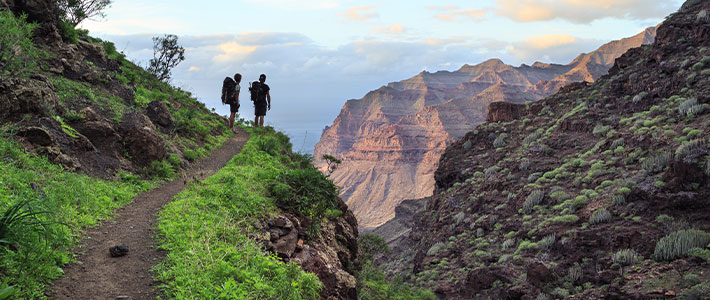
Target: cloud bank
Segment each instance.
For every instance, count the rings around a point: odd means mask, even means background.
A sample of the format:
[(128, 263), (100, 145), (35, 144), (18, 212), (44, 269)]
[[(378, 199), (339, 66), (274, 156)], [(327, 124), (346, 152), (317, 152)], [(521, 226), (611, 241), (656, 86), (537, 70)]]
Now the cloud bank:
[(595, 0), (591, 1), (585, 0), (498, 0), (496, 13), (519, 22), (527, 22), (546, 21), (559, 19), (579, 24), (587, 24), (599, 19), (612, 18), (640, 20), (664, 17), (677, 6), (676, 1), (670, 0)]

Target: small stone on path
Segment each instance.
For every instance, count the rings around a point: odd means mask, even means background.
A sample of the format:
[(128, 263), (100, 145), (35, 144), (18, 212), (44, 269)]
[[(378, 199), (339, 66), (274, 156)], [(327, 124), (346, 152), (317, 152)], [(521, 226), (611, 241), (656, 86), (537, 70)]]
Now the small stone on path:
[(129, 296), (118, 296), (117, 295), (116, 300), (129, 300), (132, 298)]
[(119, 257), (124, 256), (128, 254), (129, 250), (128, 246), (124, 244), (120, 245), (114, 246), (108, 249), (111, 256), (112, 257)]

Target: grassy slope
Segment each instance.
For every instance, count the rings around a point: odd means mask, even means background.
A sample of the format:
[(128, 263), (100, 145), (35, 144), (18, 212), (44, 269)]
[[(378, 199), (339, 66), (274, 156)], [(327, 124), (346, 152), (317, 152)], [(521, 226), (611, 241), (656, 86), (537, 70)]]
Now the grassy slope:
[[(124, 174), (124, 180), (106, 181), (64, 171), (44, 158), (25, 153), (17, 144), (3, 137), (0, 141), (0, 212), (4, 212), (11, 206), (21, 201), (30, 199), (35, 209), (50, 212), (12, 225), (5, 237), (12, 245), (0, 245), (0, 289), (8, 285), (15, 287), (18, 291), (13, 299), (44, 299), (45, 284), (50, 280), (59, 277), (63, 274), (61, 266), (73, 260), (71, 249), (79, 240), (83, 228), (94, 226), (101, 220), (107, 219), (115, 209), (129, 203), (135, 195), (154, 186), (154, 182), (138, 180), (137, 177)], [(41, 221), (48, 224), (43, 226), (29, 224), (36, 221)], [(41, 190), (32, 189), (32, 184), (39, 186)]]
[[(174, 177), (184, 160), (192, 161), (206, 156), (231, 136), (232, 132), (226, 128), (224, 119), (211, 112), (188, 92), (177, 89), (161, 81), (127, 60), (124, 55), (117, 52), (112, 44), (83, 35), (79, 38), (103, 45), (109, 59), (119, 62), (120, 72), (100, 68), (88, 61), (79, 62), (102, 75), (101, 83), (96, 85), (81, 81), (75, 81), (47, 72), (36, 69), (29, 71), (43, 73), (51, 80), (56, 89), (61, 109), (47, 109), (51, 116), (65, 121), (70, 133), (72, 124), (83, 121), (84, 116), (78, 111), (87, 106), (98, 108), (98, 113), (118, 123), (126, 113), (135, 111), (140, 112), (153, 100), (161, 100), (167, 104), (175, 123), (175, 130), (161, 135), (168, 149), (177, 149), (182, 155), (172, 154), (167, 158), (142, 171), (153, 179), (146, 180), (125, 172), (117, 172), (114, 179), (104, 180), (65, 171), (45, 158), (24, 152), (21, 146), (14, 142), (13, 133), (17, 125), (9, 123), (3, 125), (0, 140), (0, 217), (9, 212), (11, 207), (24, 203), (20, 212), (36, 212), (36, 215), (19, 219), (11, 224), (0, 224), (0, 299), (4, 299), (3, 291), (14, 290), (13, 299), (43, 299), (47, 283), (63, 274), (61, 266), (73, 260), (72, 247), (76, 246), (84, 230), (110, 217), (114, 210), (131, 202), (136, 195), (155, 186), (162, 180)], [(118, 96), (113, 83), (118, 83), (123, 88), (134, 93), (134, 101), (128, 101)], [(32, 114), (26, 114), (23, 119), (33, 119)], [(42, 49), (49, 52), (53, 49)]]
[(248, 234), (258, 233), (254, 225), (279, 211), (273, 200), (267, 196), (268, 190), (267, 186), (276, 180), (277, 176), (301, 163), (299, 157), (291, 154), (291, 147), (287, 137), (270, 129), (250, 129), (252, 135), (240, 154), (236, 156), (218, 173), (202, 182), (193, 182), (190, 187), (178, 195), (160, 214), (159, 228), (161, 233), (161, 247), (169, 252), (167, 259), (157, 268), (160, 280), (166, 282), (163, 287), (168, 299), (317, 299), (321, 284), (315, 275), (302, 271), (297, 264), (286, 264), (264, 251)]

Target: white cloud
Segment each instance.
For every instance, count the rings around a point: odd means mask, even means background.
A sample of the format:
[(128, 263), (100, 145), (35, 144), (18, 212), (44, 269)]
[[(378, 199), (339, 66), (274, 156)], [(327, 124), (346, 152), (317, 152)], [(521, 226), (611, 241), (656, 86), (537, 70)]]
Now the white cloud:
[(379, 17), (378, 13), (374, 11), (375, 5), (369, 5), (367, 6), (362, 6), (352, 7), (348, 8), (345, 12), (339, 13), (337, 14), (345, 19), (343, 20), (350, 21), (365, 22)]
[(190, 66), (188, 70), (190, 72), (198, 71), (202, 69), (201, 68), (196, 66)]
[(404, 25), (400, 24), (392, 24), (394, 25), (386, 26), (378, 26), (373, 28), (371, 32), (374, 33), (378, 34), (399, 35), (403, 34), (405, 32), (405, 28)]
[(642, 0), (596, 0), (592, 1), (584, 0), (498, 0), (496, 13), (516, 21), (524, 22), (547, 21), (557, 19), (562, 19), (573, 23), (584, 24), (597, 20), (610, 17), (624, 19), (642, 20), (662, 17), (676, 8), (677, 4), (675, 0), (658, 0), (654, 1)]
[(433, 6), (427, 7), (428, 10), (433, 11), (439, 12), (434, 17), (440, 20), (447, 22), (454, 22), (460, 20), (478, 21), (482, 21), (487, 12), (486, 10), (482, 9), (466, 8), (462, 8), (456, 5), (448, 4), (449, 5)]
[(566, 63), (587, 49), (594, 49), (594, 47), (600, 45), (600, 41), (583, 39), (576, 38), (567, 34), (547, 34), (533, 37), (519, 42), (513, 43), (507, 47), (507, 51), (514, 55), (523, 61), (530, 61), (535, 60), (540, 61)]

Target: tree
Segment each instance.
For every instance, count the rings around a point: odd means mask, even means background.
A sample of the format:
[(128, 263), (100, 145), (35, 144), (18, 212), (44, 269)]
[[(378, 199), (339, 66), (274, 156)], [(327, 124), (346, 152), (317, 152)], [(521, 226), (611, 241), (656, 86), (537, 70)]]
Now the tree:
[(63, 15), (64, 20), (75, 27), (84, 20), (96, 17), (102, 18), (106, 16), (103, 11), (111, 5), (111, 0), (58, 0), (58, 5)]
[(327, 165), (327, 170), (328, 174), (325, 176), (329, 177), (337, 168), (342, 162), (342, 161), (338, 159), (333, 156), (326, 154), (321, 157), (326, 161)]
[(184, 54), (185, 50), (183, 47), (178, 44), (178, 37), (175, 35), (169, 34), (162, 37), (153, 37), (154, 47), (154, 58), (150, 60), (148, 69), (147, 70), (154, 75), (161, 81), (166, 81), (170, 79), (172, 69), (185, 60)]
[(0, 11), (0, 84), (11, 78), (25, 76), (36, 67), (37, 61), (40, 56), (39, 51), (32, 42), (33, 30), (38, 26), (35, 24), (30, 24), (26, 22), (26, 16), (15, 17), (11, 11)]

